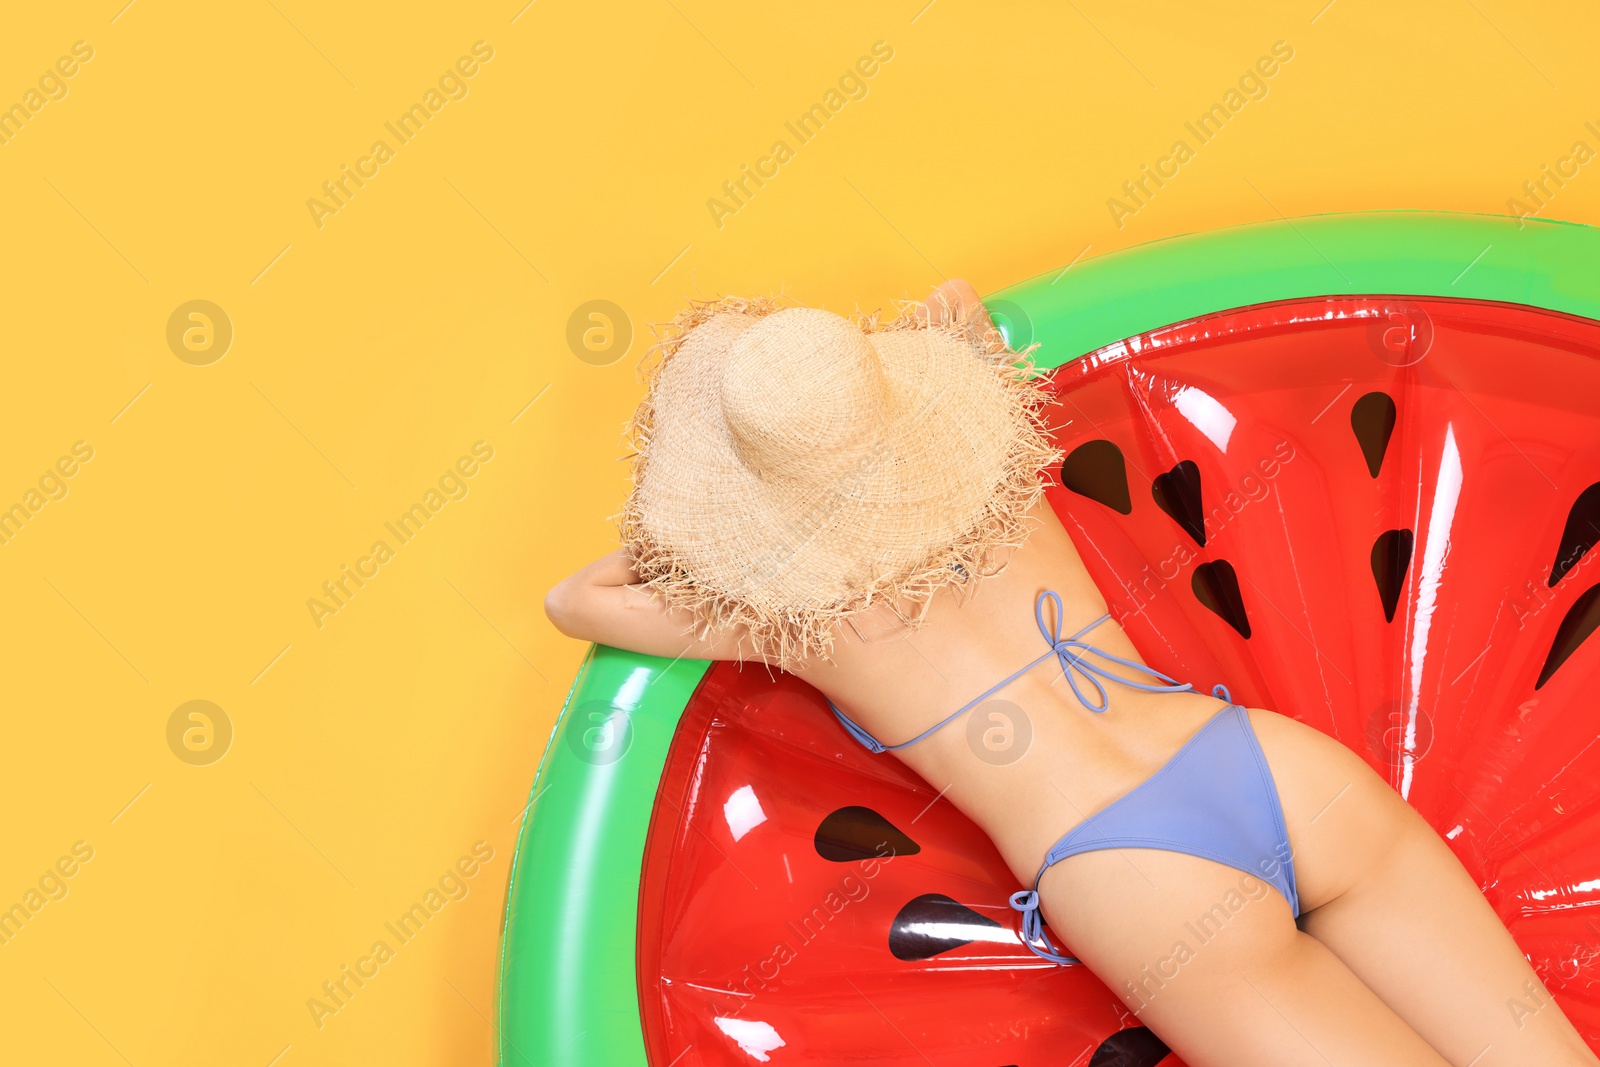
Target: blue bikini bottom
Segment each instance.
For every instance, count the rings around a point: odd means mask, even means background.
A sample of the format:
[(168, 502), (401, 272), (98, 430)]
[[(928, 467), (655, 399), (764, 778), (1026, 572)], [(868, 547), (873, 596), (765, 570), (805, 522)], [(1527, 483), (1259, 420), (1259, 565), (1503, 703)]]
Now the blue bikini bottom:
[(1151, 777), (1068, 832), (1048, 851), (1032, 889), (1013, 894), (1010, 905), (1022, 913), (1023, 936), (1034, 954), (1061, 964), (1078, 961), (1057, 952), (1044, 933), (1039, 911), (1038, 882), (1048, 868), (1071, 856), (1104, 849), (1137, 848), (1179, 852), (1219, 862), (1257, 877), (1283, 894), (1297, 919), (1300, 911), (1294, 868), (1278, 792), (1245, 708), (1231, 703), (1219, 711)]

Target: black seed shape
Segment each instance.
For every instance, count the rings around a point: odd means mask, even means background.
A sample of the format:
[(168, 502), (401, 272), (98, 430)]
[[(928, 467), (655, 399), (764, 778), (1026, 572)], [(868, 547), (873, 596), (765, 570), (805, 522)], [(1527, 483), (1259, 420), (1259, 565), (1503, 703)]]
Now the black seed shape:
[(1110, 1036), (1097, 1048), (1090, 1061), (1090, 1067), (1153, 1067), (1170, 1053), (1170, 1049), (1148, 1028), (1140, 1026), (1122, 1030)]
[(1387, 621), (1392, 623), (1400, 595), (1403, 590), (1414, 544), (1413, 532), (1408, 529), (1397, 529), (1384, 532), (1376, 540), (1370, 553), (1370, 563)]
[(1542, 687), (1556, 671), (1600, 625), (1600, 585), (1596, 585), (1580, 596), (1562, 621), (1535, 686), (1536, 690)]
[(1123, 454), (1118, 446), (1109, 440), (1099, 439), (1078, 446), (1062, 461), (1061, 478), (1063, 486), (1072, 491), (1095, 500), (1125, 515), (1130, 514), (1132, 507)]
[(1157, 475), (1152, 482), (1152, 493), (1155, 503), (1181, 526), (1201, 546), (1205, 545), (1206, 537), (1201, 489), (1201, 476), (1197, 465), (1192, 460), (1183, 460), (1167, 472)]
[[(905, 961), (923, 960), (987, 937), (987, 930), (1002, 929), (1001, 924), (978, 913), (943, 894), (929, 893), (914, 898), (902, 907), (892, 923), (889, 938), (889, 950), (898, 959)], [(968, 937), (958, 936), (954, 930), (965, 927), (973, 933)]]
[(1600, 539), (1600, 481), (1582, 491), (1572, 506), (1555, 558), (1548, 584), (1553, 588)]
[(1201, 604), (1222, 618), (1247, 640), (1251, 635), (1251, 628), (1242, 600), (1235, 570), (1225, 559), (1201, 564), (1195, 568), (1191, 584), (1194, 594)]
[(814, 838), (815, 849), (822, 858), (834, 862), (851, 862), (876, 857), (913, 855), (920, 852), (920, 846), (875, 810), (862, 806), (847, 806), (836, 810), (827, 816), (817, 828)]
[(1378, 390), (1360, 397), (1351, 408), (1351, 426), (1363, 452), (1371, 477), (1376, 478), (1380, 471), (1396, 420), (1396, 404), (1390, 396)]

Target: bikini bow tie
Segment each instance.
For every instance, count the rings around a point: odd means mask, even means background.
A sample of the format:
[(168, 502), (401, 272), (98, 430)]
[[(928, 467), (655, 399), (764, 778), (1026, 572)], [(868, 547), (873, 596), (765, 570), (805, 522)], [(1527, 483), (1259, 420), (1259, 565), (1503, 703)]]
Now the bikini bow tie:
[[(1107, 653), (1080, 639), (1091, 630), (1112, 617), (1107, 612), (1069, 637), (1056, 637), (1065, 611), (1057, 592), (1046, 590), (1036, 600), (1036, 619), (1040, 631), (1058, 660), (1075, 696), (1088, 709), (1097, 713), (1104, 713), (1109, 708), (1109, 695), (1102, 678), (1139, 690), (1151, 692), (1191, 691), (1194, 687), (1189, 683), (1179, 683), (1173, 678), (1146, 665)], [(1115, 675), (1102, 666), (1083, 658), (1086, 652), (1092, 652), (1100, 658), (1147, 673), (1169, 684), (1163, 685), (1136, 682)], [(1098, 705), (1087, 699), (1079, 685), (1079, 676), (1094, 687), (1099, 699)], [(1053, 617), (1047, 622), (1043, 607), (1048, 599), (1054, 606)]]
[[(1009, 900), (1012, 907), (1022, 913), (1021, 933), (1025, 946), (1038, 957), (1062, 965), (1081, 963), (1078, 959), (1058, 952), (1043, 930), (1043, 920), (1039, 909), (1040, 903), (1039, 893), (1035, 890), (1026, 890), (1011, 894)], [(1040, 943), (1047, 947), (1040, 948)]]

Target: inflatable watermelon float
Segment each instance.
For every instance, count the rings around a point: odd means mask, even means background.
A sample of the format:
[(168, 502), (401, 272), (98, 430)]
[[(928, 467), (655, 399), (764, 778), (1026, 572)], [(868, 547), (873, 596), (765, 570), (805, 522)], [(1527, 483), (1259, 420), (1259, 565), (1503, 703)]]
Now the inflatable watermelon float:
[[(1600, 1048), (1600, 551), (1600, 231), (1578, 226), (1429, 212), (1316, 217), (1178, 238), (1091, 260), (1003, 291), (986, 302), (1015, 349), (1038, 340), (1037, 365), (1052, 369), (1052, 425), (1066, 456), (1046, 491), (1118, 618), (1152, 666), (1182, 679), (1227, 682), (1236, 700), (1301, 718), (1363, 755), (1449, 841), (1581, 1032)], [(595, 647), (580, 671), (536, 776), (508, 890), (499, 1000), (501, 1064), (709, 1067), (859, 1062), (950, 1067), (1176, 1065), (1177, 1059), (1084, 967), (1056, 968), (1025, 950), (1006, 899), (1020, 888), (982, 832), (894, 759), (870, 756), (844, 733), (817, 692), (793, 677), (724, 663), (672, 662)]]

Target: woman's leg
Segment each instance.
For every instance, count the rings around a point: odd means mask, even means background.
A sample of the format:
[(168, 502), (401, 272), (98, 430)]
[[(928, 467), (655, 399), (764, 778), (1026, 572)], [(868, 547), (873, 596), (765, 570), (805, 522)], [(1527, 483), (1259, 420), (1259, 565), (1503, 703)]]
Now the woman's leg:
[(1405, 801), (1356, 754), (1315, 729), (1271, 712), (1251, 710), (1251, 719), (1277, 783), (1292, 845), (1302, 911), (1300, 927), (1325, 945), (1369, 988), (1456, 1067), (1503, 1067), (1515, 1064), (1597, 1064), (1597, 1060), (1544, 989), (1506, 929), (1447, 845)]
[(1600, 1063), (1553, 1000), (1473, 880), (1434, 830), (1396, 796), (1394, 801), (1404, 807), (1403, 828), (1384, 854), (1346, 891), (1301, 916), (1304, 930), (1325, 944), (1406, 1021), (1458, 1067), (1510, 1067), (1514, 1065), (1592, 1065)]
[(1263, 881), (1227, 866), (1185, 854), (1142, 849), (1109, 849), (1071, 857), (1047, 871), (1040, 887), (1049, 931), (1059, 947), (1064, 943), (1191, 1067), (1388, 1067), (1445, 1067), (1446, 1061), (1318, 940), (1298, 931), (1286, 900)]

